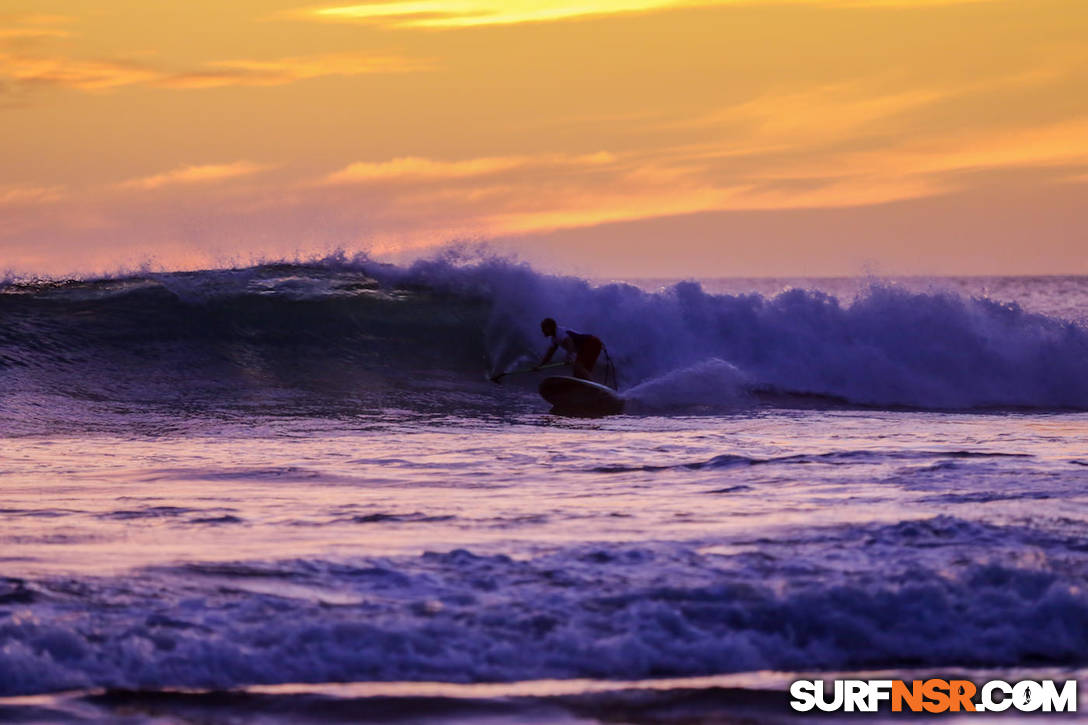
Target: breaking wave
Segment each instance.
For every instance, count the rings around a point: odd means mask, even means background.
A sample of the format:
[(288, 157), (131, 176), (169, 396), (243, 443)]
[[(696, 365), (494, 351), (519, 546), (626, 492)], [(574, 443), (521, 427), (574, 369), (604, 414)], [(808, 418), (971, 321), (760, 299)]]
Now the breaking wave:
[(1088, 409), (1088, 331), (1077, 324), (1025, 311), (1015, 304), (945, 293), (920, 293), (875, 283), (849, 302), (818, 291), (793, 288), (776, 296), (711, 294), (691, 280), (651, 293), (629, 284), (595, 284), (576, 277), (545, 274), (507, 260), (446, 255), (404, 266), (336, 257), (309, 264), (277, 263), (240, 269), (148, 274), (104, 279), (36, 282), (10, 281), (0, 286), (0, 370), (8, 389), (100, 400), (173, 400), (195, 392), (232, 399), (327, 388), (370, 400), (399, 391), (398, 404), (443, 404), (468, 398), (498, 407), (510, 391), (487, 386), (484, 375), (534, 358), (543, 348), (537, 322), (547, 315), (605, 340), (634, 411), (718, 410), (775, 401), (955, 410), (986, 408)]
[[(235, 687), (253, 683), (400, 680), (470, 682), (582, 677), (639, 679), (747, 671), (962, 666), (1084, 665), (1088, 640), (1088, 596), (1082, 588), (1083, 562), (1060, 574), (1040, 568), (1031, 547), (1068, 555), (1084, 545), (1083, 537), (1046, 534), (943, 517), (889, 524), (865, 524), (799, 532), (800, 539), (761, 540), (759, 551), (723, 556), (679, 545), (584, 545), (525, 560), (460, 550), (403, 558), (336, 562), (309, 560), (191, 564), (147, 570), (125, 579), (0, 580), (0, 602), (8, 612), (0, 621), (0, 696), (78, 688)], [(851, 545), (862, 571), (838, 571), (828, 546)], [(974, 560), (964, 556), (964, 546), (978, 547), (984, 554)]]

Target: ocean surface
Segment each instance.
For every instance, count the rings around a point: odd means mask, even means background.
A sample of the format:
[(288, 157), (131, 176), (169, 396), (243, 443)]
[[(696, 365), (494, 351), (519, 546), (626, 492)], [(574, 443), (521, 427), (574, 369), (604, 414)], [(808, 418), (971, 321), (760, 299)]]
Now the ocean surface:
[[(963, 673), (975, 680), (1081, 676), (1088, 662), (1088, 277), (614, 281), (548, 275), (509, 261), (446, 256), (399, 267), (360, 259), (78, 280), (9, 280), (0, 285), (0, 718), (28, 722), (383, 722), (594, 723), (793, 722), (785, 689), (799, 674), (872, 673), (908, 678)], [(499, 386), (488, 375), (529, 365), (546, 347), (537, 325), (544, 316), (603, 338), (617, 367), (628, 414), (596, 420), (553, 416), (534, 390), (544, 373), (507, 376)]]

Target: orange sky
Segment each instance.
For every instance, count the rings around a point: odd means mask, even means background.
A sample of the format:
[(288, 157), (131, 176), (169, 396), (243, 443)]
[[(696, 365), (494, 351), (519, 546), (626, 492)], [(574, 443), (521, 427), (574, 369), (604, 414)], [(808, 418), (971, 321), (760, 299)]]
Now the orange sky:
[(1088, 3), (1078, 0), (615, 0), (382, 0), (358, 3), (231, 0), (150, 3), (143, 0), (0, 0), (0, 230), (1, 268), (21, 273), (88, 273), (144, 264), (187, 268), (348, 249), (398, 256), (455, 239), (487, 240), (547, 266), (601, 276), (698, 276), (887, 273), (1088, 273)]

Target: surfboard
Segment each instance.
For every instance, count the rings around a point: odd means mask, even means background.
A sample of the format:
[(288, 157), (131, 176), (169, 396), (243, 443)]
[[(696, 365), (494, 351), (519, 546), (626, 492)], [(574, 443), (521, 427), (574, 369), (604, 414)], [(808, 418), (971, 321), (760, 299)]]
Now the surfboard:
[(552, 404), (552, 412), (563, 415), (590, 417), (598, 417), (623, 413), (625, 400), (613, 390), (603, 385), (590, 381), (568, 376), (554, 376), (543, 379), (539, 386), (540, 395), (548, 402)]

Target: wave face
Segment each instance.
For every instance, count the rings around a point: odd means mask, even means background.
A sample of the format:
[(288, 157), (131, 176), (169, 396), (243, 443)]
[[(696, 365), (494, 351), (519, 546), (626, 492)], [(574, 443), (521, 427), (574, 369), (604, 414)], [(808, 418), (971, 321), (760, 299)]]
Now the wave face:
[(0, 287), (0, 366), (9, 390), (99, 400), (177, 401), (182, 398), (259, 399), (324, 389), (377, 405), (500, 405), (508, 394), (486, 384), (484, 375), (539, 356), (545, 345), (536, 326), (545, 315), (603, 338), (619, 370), (620, 382), (636, 412), (728, 409), (766, 399), (810, 400), (814, 403), (938, 409), (1010, 408), (1088, 409), (1088, 330), (1076, 324), (1024, 310), (1016, 304), (941, 292), (920, 293), (875, 283), (849, 302), (815, 290), (793, 289), (774, 296), (711, 294), (695, 282), (683, 282), (653, 293), (628, 284), (595, 285), (584, 279), (538, 273), (528, 266), (499, 259), (465, 259), (447, 255), (401, 267), (360, 259), (333, 258), (310, 264), (266, 264), (243, 269), (153, 274), (69, 282), (9, 282)]

